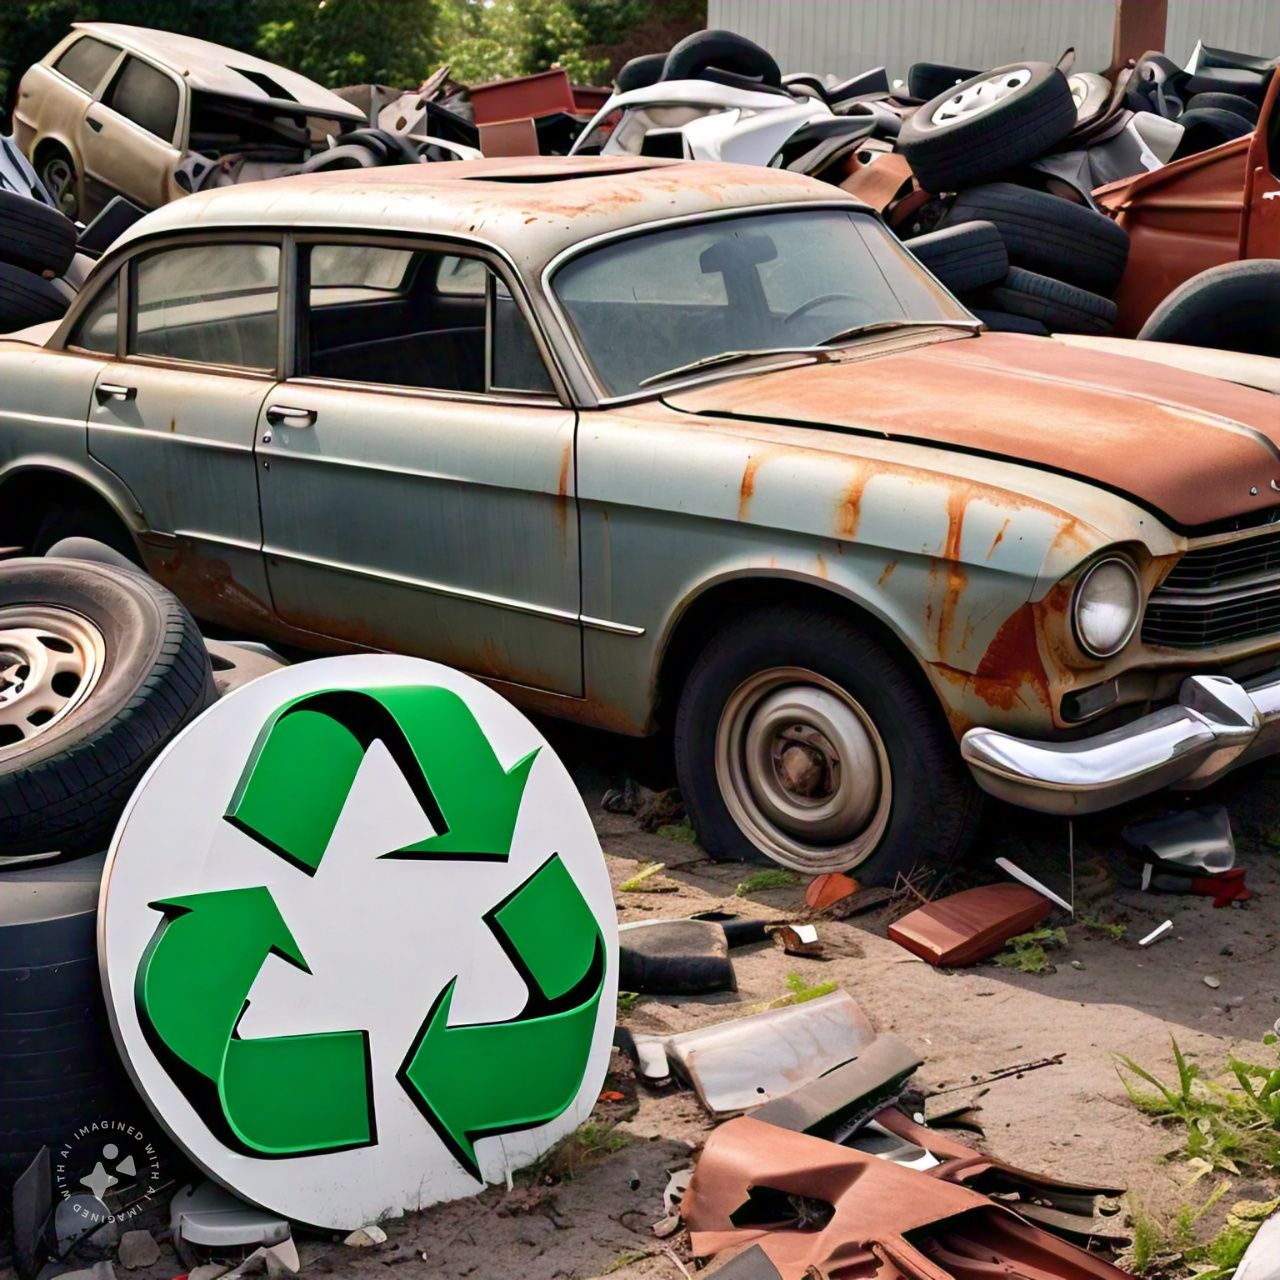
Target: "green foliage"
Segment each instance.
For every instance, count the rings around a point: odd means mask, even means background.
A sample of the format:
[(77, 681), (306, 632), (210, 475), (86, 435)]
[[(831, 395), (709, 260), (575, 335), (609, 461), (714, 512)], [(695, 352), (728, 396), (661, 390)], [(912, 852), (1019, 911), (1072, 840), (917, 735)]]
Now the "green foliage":
[(619, 991), (617, 998), (617, 1014), (619, 1018), (627, 1017), (636, 1007), (642, 997), (639, 992)]
[(697, 837), (690, 820), (686, 818), (680, 822), (664, 824), (657, 828), (655, 834), (663, 838), (689, 844), (696, 844)]
[(619, 886), (619, 892), (631, 892), (644, 891), (646, 882), (652, 877), (665, 869), (665, 863), (656, 862), (648, 864), (635, 874), (624, 881)]
[(743, 897), (755, 892), (788, 887), (798, 882), (798, 877), (794, 872), (781, 868), (767, 868), (749, 875), (735, 887), (735, 896)]
[[(1261, 1065), (1230, 1056), (1223, 1076), (1216, 1079), (1205, 1078), (1199, 1065), (1188, 1061), (1175, 1040), (1171, 1041), (1177, 1079), (1168, 1084), (1123, 1054), (1118, 1059), (1128, 1075), (1121, 1073), (1121, 1080), (1135, 1106), (1158, 1121), (1184, 1130), (1184, 1158), (1233, 1174), (1268, 1171), (1280, 1166), (1280, 1056), (1275, 1065)], [(1134, 1078), (1152, 1090), (1142, 1089)]]
[(473, 83), (522, 74), (560, 64), (575, 82), (590, 82), (603, 77), (608, 71), (607, 60), (588, 58), (582, 51), (592, 38), (584, 18), (590, 21), (592, 5), (559, 0), (441, 0), (440, 42), (457, 78)]
[(786, 976), (786, 984), (790, 992), (790, 1003), (799, 1004), (832, 993), (836, 988), (836, 983), (832, 981), (826, 981), (812, 985), (807, 984), (803, 976), (793, 971)]
[(1078, 923), (1091, 932), (1096, 933), (1114, 940), (1121, 940), (1127, 934), (1127, 925), (1123, 923), (1107, 922), (1095, 916), (1083, 915), (1078, 918)]
[(1009, 939), (1005, 949), (995, 957), (995, 964), (1029, 974), (1041, 974), (1054, 971), (1054, 967), (1046, 952), (1067, 946), (1067, 935), (1062, 927), (1047, 927)]

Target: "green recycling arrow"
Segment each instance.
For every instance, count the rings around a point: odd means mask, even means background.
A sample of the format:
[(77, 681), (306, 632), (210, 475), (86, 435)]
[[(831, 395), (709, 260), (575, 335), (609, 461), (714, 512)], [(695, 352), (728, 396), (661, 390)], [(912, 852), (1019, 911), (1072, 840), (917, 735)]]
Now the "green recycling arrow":
[(584, 1078), (604, 977), (604, 943), (591, 910), (558, 855), (554, 855), (484, 919), (527, 984), (528, 998), (524, 1009), (511, 1021), (451, 1026), (449, 1017), (457, 979), (451, 980), (434, 1002), (397, 1077), (452, 1153), (475, 1178), (482, 1179), (473, 1144), (481, 1137), (544, 1124), (562, 1114), (573, 1100)]
[(366, 1032), (350, 1031), (244, 1039), (237, 1032), (253, 984), (268, 955), (275, 954), (306, 972), (310, 972), (268, 889), (262, 886), (194, 894), (151, 903), (164, 917), (143, 957), (136, 977), (135, 998), (142, 1026), (153, 1046), (187, 1078), (190, 1099), (212, 1129), (238, 1148), (257, 1155), (290, 1156), (368, 1145), (375, 1141)]
[(375, 738), (383, 740), (437, 834), (381, 856), (495, 860), (507, 859), (526, 781), (538, 749), (504, 769), (464, 699), (444, 687), (414, 686), (312, 693), (284, 705), (264, 725), (232, 799), (226, 819), (310, 875), (317, 870), (365, 754)]

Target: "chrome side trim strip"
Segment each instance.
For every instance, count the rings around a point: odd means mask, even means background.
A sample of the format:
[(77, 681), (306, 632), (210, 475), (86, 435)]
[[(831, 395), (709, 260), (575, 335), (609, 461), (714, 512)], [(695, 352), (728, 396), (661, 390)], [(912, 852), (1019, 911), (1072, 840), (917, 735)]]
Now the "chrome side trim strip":
[(584, 615), (580, 615), (580, 620), (583, 626), (589, 629), (615, 634), (633, 637), (645, 635), (645, 628)]

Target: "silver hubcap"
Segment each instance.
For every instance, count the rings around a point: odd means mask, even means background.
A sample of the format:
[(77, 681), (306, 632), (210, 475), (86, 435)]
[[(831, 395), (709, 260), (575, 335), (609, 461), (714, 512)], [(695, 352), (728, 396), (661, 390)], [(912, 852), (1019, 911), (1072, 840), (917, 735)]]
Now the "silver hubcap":
[(48, 161), (43, 168), (42, 179), (50, 194), (61, 211), (69, 217), (75, 217), (77, 211), (77, 202), (74, 184), (74, 173), (69, 163), (62, 158), (55, 158)]
[(952, 95), (933, 111), (930, 122), (934, 126), (941, 127), (974, 117), (988, 110), (997, 103), (1002, 101), (1029, 81), (1032, 72), (1026, 68), (1017, 68), (975, 83)]
[(834, 682), (803, 668), (774, 668), (751, 677), (732, 693), (720, 718), (716, 741), (716, 771), (721, 793), (735, 821), (759, 849), (784, 866), (812, 874), (855, 867), (873, 853), (888, 823), (892, 786), (888, 759), (883, 741), (862, 706)]
[(105, 647), (101, 632), (88, 620), (73, 612), (53, 608), (17, 606), (0, 610), (0, 753), (31, 742), (70, 714), (90, 694), (104, 667)]

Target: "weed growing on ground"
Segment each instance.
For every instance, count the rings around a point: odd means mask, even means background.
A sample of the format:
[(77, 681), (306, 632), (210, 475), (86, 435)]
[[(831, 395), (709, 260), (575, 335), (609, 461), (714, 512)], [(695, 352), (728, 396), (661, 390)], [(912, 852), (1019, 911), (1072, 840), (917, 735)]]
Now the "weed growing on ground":
[(655, 835), (666, 839), (689, 844), (696, 844), (697, 837), (690, 820), (686, 818), (679, 822), (664, 824), (656, 828)]
[(1126, 935), (1128, 926), (1122, 923), (1106, 922), (1095, 916), (1083, 915), (1078, 918), (1078, 923), (1091, 932), (1096, 933), (1117, 941), (1121, 939)]
[(641, 997), (638, 992), (619, 991), (617, 998), (617, 1011), (619, 1018), (629, 1015), (637, 1006)]
[(630, 892), (643, 891), (646, 882), (652, 877), (665, 869), (666, 864), (661, 862), (649, 863), (637, 873), (621, 883), (619, 887), (619, 892)]
[(751, 874), (736, 886), (735, 895), (741, 897), (758, 891), (788, 887), (798, 882), (798, 877), (794, 872), (780, 868), (768, 868)]
[(1276, 1061), (1266, 1066), (1230, 1056), (1220, 1077), (1206, 1078), (1199, 1065), (1188, 1060), (1175, 1039), (1171, 1039), (1176, 1079), (1168, 1084), (1126, 1056), (1119, 1056), (1121, 1080), (1134, 1106), (1154, 1119), (1184, 1132), (1183, 1157), (1232, 1174), (1273, 1171), (1280, 1166), (1280, 1055), (1275, 1051), (1276, 1037), (1272, 1034), (1263, 1039)]
[(579, 1169), (592, 1160), (617, 1152), (630, 1143), (630, 1137), (612, 1125), (589, 1120), (554, 1146), (534, 1167), (538, 1178), (552, 1181), (571, 1180)]
[(995, 957), (995, 964), (1014, 969), (1021, 973), (1041, 974), (1055, 971), (1046, 951), (1062, 948), (1067, 945), (1066, 931), (1062, 927), (1046, 928), (1011, 938), (1003, 951)]

